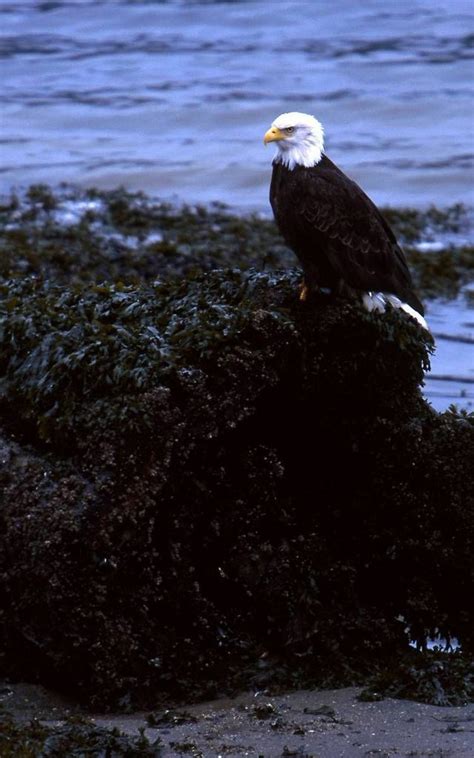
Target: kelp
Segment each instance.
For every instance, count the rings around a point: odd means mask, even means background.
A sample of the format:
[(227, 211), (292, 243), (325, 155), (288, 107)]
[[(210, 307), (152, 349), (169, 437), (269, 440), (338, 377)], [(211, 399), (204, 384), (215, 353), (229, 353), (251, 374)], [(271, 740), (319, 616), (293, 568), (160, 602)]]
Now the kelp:
[(439, 649), (426, 651), (421, 655), (416, 651), (407, 652), (399, 659), (394, 661), (372, 677), (369, 686), (362, 690), (358, 698), (362, 701), (376, 701), (388, 697), (411, 699), (439, 706), (461, 706), (474, 700), (474, 659), (459, 652), (451, 652), (447, 654), (445, 650)]
[(15, 721), (7, 714), (0, 711), (0, 753), (3, 758), (46, 758), (52, 756), (67, 756), (71, 758), (84, 758), (89, 755), (98, 758), (121, 758), (158, 758), (162, 755), (161, 740), (158, 738), (151, 743), (143, 732), (138, 737), (123, 734), (117, 729), (104, 729), (81, 717), (69, 718), (64, 724), (57, 726), (47, 725), (37, 720), (24, 723)]
[(460, 639), (466, 661), (473, 655), (474, 514), (473, 491), (474, 424), (472, 417), (454, 410), (437, 415), (421, 396), (420, 387), (432, 347), (430, 335), (399, 310), (370, 315), (359, 304), (320, 293), (302, 304), (297, 297), (301, 273), (294, 269), (271, 272), (231, 268), (135, 285), (116, 282), (62, 285), (54, 278), (14, 277), (0, 285), (1, 470), (0, 632), (3, 674), (40, 680), (71, 692), (96, 707), (117, 708), (154, 704), (158, 695), (191, 700), (246, 686), (325, 684), (359, 681), (407, 651), (408, 636), (422, 643), (435, 633)]
[[(142, 193), (133, 193), (120, 189), (104, 192), (94, 189), (83, 191), (68, 186), (54, 192), (47, 185), (33, 185), (24, 195), (6, 198), (0, 208), (0, 278), (35, 276), (62, 284), (101, 282), (133, 284), (193, 275), (218, 268), (237, 267), (244, 269), (255, 267), (264, 270), (294, 266), (295, 255), (285, 246), (272, 220), (257, 214), (239, 216), (223, 205), (175, 207), (169, 203), (154, 201)], [(458, 204), (446, 209), (430, 208), (424, 211), (411, 208), (387, 208), (383, 211), (403, 246), (418, 289), (422, 297), (453, 297), (473, 277), (474, 257), (472, 246), (467, 243), (471, 213), (464, 205)], [(441, 248), (420, 250), (418, 244), (427, 241), (439, 241)]]

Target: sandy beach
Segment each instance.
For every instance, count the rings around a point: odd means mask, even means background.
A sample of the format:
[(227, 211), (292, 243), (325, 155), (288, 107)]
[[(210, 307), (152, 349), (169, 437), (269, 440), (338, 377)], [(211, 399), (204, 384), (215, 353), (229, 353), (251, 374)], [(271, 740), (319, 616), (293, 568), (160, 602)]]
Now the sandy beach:
[(137, 734), (142, 728), (151, 742), (161, 737), (163, 758), (187, 755), (205, 758), (221, 756), (279, 758), (298, 756), (302, 758), (356, 758), (360, 756), (376, 756), (380, 758), (402, 757), (471, 758), (474, 754), (474, 704), (461, 707), (443, 708), (405, 700), (385, 699), (378, 702), (360, 702), (357, 698), (360, 688), (347, 688), (336, 690), (301, 690), (275, 696), (267, 692), (243, 693), (232, 699), (228, 698), (156, 711), (121, 715), (88, 714), (76, 704), (37, 685), (4, 683), (0, 689), (1, 704), (18, 720), (38, 719), (50, 725), (61, 724), (67, 716), (83, 714), (99, 726), (118, 729), (127, 734)]

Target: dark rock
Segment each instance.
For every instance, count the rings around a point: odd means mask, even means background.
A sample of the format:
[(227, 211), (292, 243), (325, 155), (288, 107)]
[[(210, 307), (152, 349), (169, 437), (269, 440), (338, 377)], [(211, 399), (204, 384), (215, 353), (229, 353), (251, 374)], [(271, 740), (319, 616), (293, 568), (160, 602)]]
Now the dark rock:
[(142, 732), (138, 737), (122, 734), (116, 729), (106, 729), (96, 726), (91, 722), (81, 718), (74, 718), (59, 726), (46, 725), (34, 720), (28, 723), (16, 722), (6, 714), (0, 713), (0, 753), (3, 758), (47, 758), (51, 756), (67, 756), (71, 758), (83, 758), (88, 755), (97, 758), (121, 758), (158, 758), (162, 757), (161, 741), (158, 737), (152, 744)]
[(357, 304), (320, 295), (302, 305), (297, 296), (300, 274), (296, 271), (266, 273), (228, 269), (157, 284), (58, 284), (56, 280), (15, 277), (0, 284), (0, 610), (1, 670), (9, 676), (37, 677), (102, 707), (156, 706), (157, 691), (190, 699), (249, 684), (351, 682), (407, 649), (406, 626), (422, 644), (434, 632), (461, 639), (466, 656), (473, 652), (474, 528), (473, 479), (474, 419), (455, 412), (438, 415), (423, 400), (419, 387), (429, 360), (431, 337), (400, 311), (371, 316)]

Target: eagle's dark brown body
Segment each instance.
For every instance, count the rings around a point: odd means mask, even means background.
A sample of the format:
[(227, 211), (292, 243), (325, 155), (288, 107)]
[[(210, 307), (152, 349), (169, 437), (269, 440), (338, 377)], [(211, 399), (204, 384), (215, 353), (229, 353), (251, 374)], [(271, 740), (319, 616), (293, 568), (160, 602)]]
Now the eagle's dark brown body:
[(309, 168), (298, 165), (291, 170), (278, 161), (274, 161), (270, 193), (270, 202), (281, 234), (300, 260), (308, 287), (326, 287), (337, 292), (381, 292), (394, 294), (423, 315), (423, 307), (413, 290), (413, 285), (404, 255), (391, 229), (377, 208), (357, 184), (349, 178), (324, 154), (318, 164)]

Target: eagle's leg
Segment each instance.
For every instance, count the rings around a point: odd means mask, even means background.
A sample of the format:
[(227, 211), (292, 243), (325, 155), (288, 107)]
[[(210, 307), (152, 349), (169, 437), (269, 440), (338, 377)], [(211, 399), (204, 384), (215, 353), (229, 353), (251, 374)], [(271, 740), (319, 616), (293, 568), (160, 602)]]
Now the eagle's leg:
[(299, 296), (299, 300), (304, 303), (307, 299), (309, 292), (309, 288), (305, 281), (304, 280), (301, 286)]

